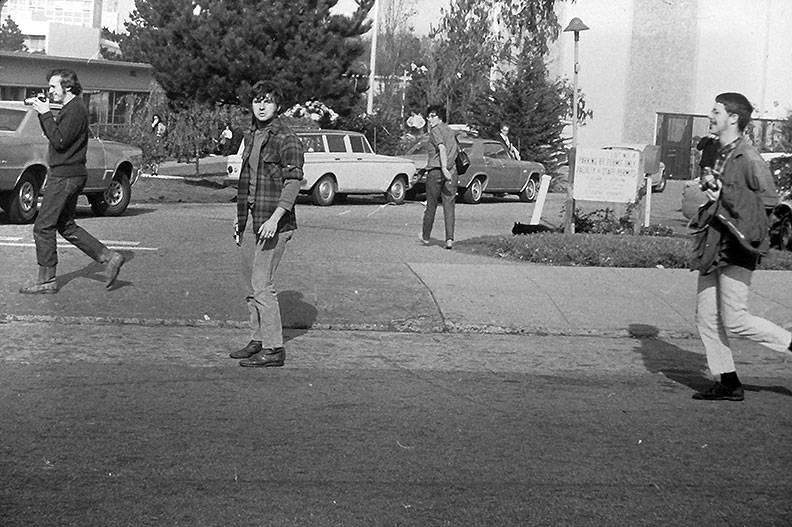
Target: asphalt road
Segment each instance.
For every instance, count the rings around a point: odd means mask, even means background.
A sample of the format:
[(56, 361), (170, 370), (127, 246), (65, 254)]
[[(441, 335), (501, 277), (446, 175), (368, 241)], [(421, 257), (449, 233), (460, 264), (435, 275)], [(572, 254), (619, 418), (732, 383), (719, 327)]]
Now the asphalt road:
[[(0, 372), (0, 473), (0, 514), (3, 526), (96, 526), (509, 525), (787, 525), (792, 521), (789, 377), (745, 378), (749, 395), (744, 403), (695, 403), (688, 397), (702, 382), (702, 358), (694, 341), (355, 332), (289, 332), (289, 367), (275, 370), (246, 370), (225, 356), (239, 332), (221, 329), (17, 324), (5, 329)], [(749, 354), (756, 372), (770, 372), (775, 358), (757, 349)]]
[[(73, 526), (534, 525), (789, 525), (792, 521), (791, 363), (759, 347), (748, 347), (736, 358), (748, 391), (745, 403), (692, 402), (689, 395), (707, 383), (700, 342), (680, 340), (437, 333), (417, 328), (405, 332), (313, 330), (310, 324), (290, 324), (287, 368), (260, 371), (238, 367), (226, 354), (245, 342), (241, 326), (191, 327), (185, 320), (244, 320), (230, 229), (234, 204), (134, 204), (123, 218), (80, 217), (80, 224), (132, 257), (114, 290), (105, 291), (101, 269), (72, 248), (61, 250), (61, 293), (50, 297), (20, 299), (12, 290), (34, 273), (31, 228), (0, 223), (0, 312), (13, 316), (0, 325), (0, 526)], [(365, 197), (330, 208), (299, 207), (300, 228), (282, 264), (278, 286), (288, 294), (286, 320), (332, 324), (334, 311), (375, 321), (422, 309), (433, 300), (405, 274), (403, 262), (481, 262), (484, 258), (417, 244), (422, 205), (389, 206)], [(533, 206), (507, 199), (458, 209), (458, 238), (508, 232), (513, 221), (528, 221)], [(381, 291), (401, 285), (404, 301), (388, 303)], [(99, 323), (108, 312), (124, 319), (124, 323)], [(38, 313), (61, 316), (36, 323)]]

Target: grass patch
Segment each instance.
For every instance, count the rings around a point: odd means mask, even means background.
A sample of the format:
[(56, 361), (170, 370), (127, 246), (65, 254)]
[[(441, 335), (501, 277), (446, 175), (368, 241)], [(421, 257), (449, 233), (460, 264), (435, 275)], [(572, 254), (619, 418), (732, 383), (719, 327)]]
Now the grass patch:
[[(521, 236), (507, 235), (478, 237), (458, 242), (454, 247), (465, 252), (512, 260), (549, 265), (570, 266), (650, 268), (658, 267), (669, 268), (688, 268), (690, 250), (688, 237), (582, 234), (541, 233)], [(762, 261), (759, 268), (766, 270), (792, 270), (792, 252), (773, 250)]]

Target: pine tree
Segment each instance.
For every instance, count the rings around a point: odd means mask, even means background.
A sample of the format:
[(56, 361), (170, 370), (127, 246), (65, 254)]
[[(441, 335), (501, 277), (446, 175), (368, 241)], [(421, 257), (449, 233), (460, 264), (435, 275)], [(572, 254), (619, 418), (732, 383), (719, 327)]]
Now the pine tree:
[(287, 104), (313, 99), (322, 100), (340, 113), (347, 111), (367, 86), (350, 77), (354, 64), (363, 51), (361, 36), (371, 25), (365, 18), (375, 0), (358, 0), (358, 10), (351, 16), (331, 15), (330, 10), (339, 0), (198, 0), (138, 0), (137, 7), (126, 26), (129, 34), (120, 44), (125, 59), (150, 63), (156, 71), (155, 76), (171, 101), (235, 103), (257, 80), (265, 78), (280, 83), (288, 99)]
[(27, 51), (27, 48), (24, 43), (24, 37), (18, 25), (9, 16), (0, 27), (0, 50), (7, 51)]
[(532, 52), (524, 52), (519, 58), (515, 69), (504, 74), (491, 91), (481, 92), (467, 114), (468, 122), (485, 137), (496, 137), (501, 124), (510, 125), (510, 135), (523, 158), (543, 163), (549, 172), (554, 169), (558, 161), (557, 156), (565, 149), (561, 135), (569, 109), (568, 101), (571, 96), (571, 89), (565, 81), (553, 81), (549, 78), (546, 66), (542, 57)]

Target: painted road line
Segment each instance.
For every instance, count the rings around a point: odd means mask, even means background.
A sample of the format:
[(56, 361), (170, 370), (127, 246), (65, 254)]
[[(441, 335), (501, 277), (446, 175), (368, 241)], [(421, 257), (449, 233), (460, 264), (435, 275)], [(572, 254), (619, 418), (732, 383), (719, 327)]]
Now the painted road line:
[[(143, 247), (131, 245), (107, 245), (108, 249), (119, 250), (153, 251), (158, 251), (158, 248), (152, 247)], [(35, 247), (35, 244), (30, 242), (10, 242), (0, 241), (0, 247)], [(58, 249), (77, 249), (77, 247), (72, 245), (69, 243), (64, 243), (62, 244), (58, 244)]]

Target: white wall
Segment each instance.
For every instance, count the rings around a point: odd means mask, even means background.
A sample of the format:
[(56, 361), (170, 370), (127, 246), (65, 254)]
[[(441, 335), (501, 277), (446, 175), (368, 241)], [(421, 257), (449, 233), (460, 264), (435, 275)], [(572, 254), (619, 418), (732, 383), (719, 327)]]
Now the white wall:
[[(622, 128), (624, 119), (627, 75), (630, 60), (629, 53), (630, 49), (633, 6), (632, 0), (579, 0), (574, 4), (562, 4), (557, 13), (563, 30), (574, 16), (580, 18), (590, 29), (580, 33), (579, 52), (579, 71), (578, 86), (582, 91), (586, 100), (586, 108), (594, 111), (593, 119), (588, 119), (585, 125), (578, 128), (580, 146), (598, 147), (610, 142), (622, 141)], [(574, 33), (562, 33), (555, 45), (557, 62), (550, 64), (550, 71), (572, 80), (574, 68)]]

